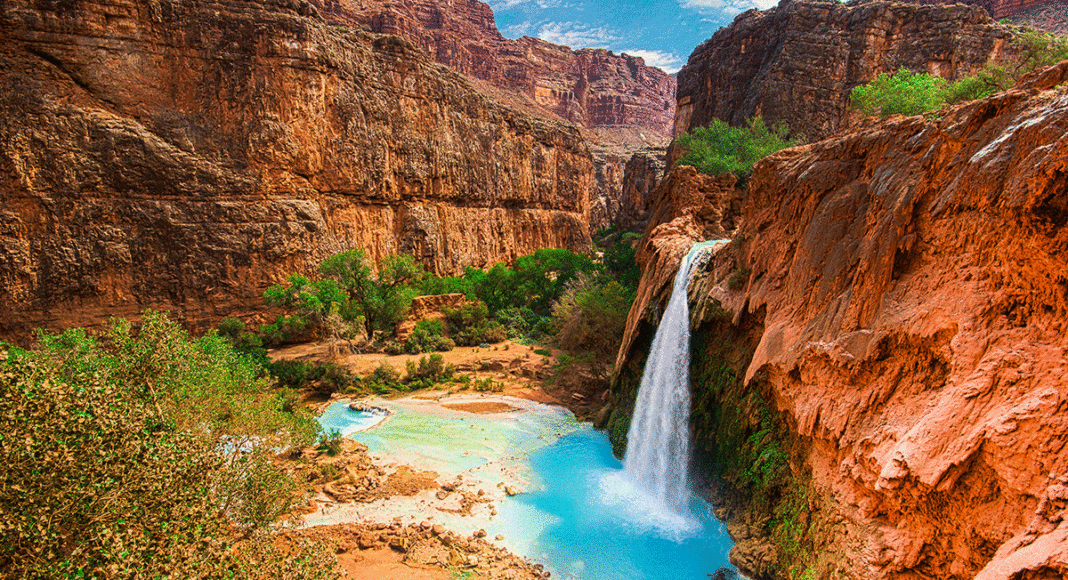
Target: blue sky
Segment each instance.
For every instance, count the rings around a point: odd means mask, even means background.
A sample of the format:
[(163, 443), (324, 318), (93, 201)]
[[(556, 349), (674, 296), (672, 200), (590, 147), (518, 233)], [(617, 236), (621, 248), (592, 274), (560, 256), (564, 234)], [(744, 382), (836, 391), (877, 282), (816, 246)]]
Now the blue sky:
[(765, 9), (777, 4), (776, 0), (485, 0), (494, 9), (498, 28), (506, 37), (515, 38), (526, 35), (575, 48), (605, 48), (643, 57), (647, 63), (673, 73), (683, 66), (694, 48), (722, 26), (729, 24), (738, 13), (753, 8)]

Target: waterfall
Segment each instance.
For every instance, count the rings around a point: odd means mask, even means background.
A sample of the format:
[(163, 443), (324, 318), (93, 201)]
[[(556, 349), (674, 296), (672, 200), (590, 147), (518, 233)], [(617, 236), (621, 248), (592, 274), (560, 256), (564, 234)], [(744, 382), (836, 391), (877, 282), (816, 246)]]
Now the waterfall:
[(693, 246), (680, 265), (674, 280), (671, 297), (656, 333), (643, 374), (628, 433), (628, 443), (624, 459), (624, 478), (650, 496), (659, 507), (685, 515), (690, 493), (688, 487), (690, 394), (689, 375), (690, 351), (689, 308), (687, 297), (687, 287), (691, 271), (702, 251), (714, 242), (702, 242)]

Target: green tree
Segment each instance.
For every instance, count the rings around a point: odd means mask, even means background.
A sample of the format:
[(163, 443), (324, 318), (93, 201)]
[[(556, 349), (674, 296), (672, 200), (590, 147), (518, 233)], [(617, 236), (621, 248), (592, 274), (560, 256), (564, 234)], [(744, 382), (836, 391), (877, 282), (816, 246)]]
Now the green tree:
[(321, 274), (337, 285), (340, 291), (347, 299), (340, 311), (342, 318), (351, 321), (363, 316), (368, 337), (376, 330), (391, 331), (395, 324), (404, 319), (414, 297), (420, 294), (419, 287), (427, 277), (425, 269), (411, 255), (397, 254), (385, 256), (377, 265), (377, 274), (373, 276), (365, 250), (349, 250), (327, 258), (320, 266)]
[(699, 127), (677, 139), (676, 144), (686, 152), (679, 160), (677, 165), (692, 165), (701, 173), (714, 174), (731, 173), (743, 180), (752, 173), (754, 163), (779, 150), (800, 144), (804, 139), (797, 137), (791, 137), (788, 129), (783, 123), (770, 127), (758, 116), (748, 120), (745, 127), (732, 127), (725, 122), (717, 119), (705, 127)]

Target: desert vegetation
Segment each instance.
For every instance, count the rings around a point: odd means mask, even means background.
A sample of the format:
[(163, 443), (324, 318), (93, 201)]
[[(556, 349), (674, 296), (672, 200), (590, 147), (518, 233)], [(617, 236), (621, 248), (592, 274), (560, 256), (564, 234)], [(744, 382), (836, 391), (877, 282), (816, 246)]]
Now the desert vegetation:
[[(442, 277), (429, 272), (410, 255), (394, 254), (372, 263), (361, 248), (341, 252), (323, 261), (315, 278), (295, 273), (264, 291), (264, 302), (282, 311), (273, 322), (254, 329), (235, 317), (222, 320), (217, 334), (284, 387), (327, 396), (334, 392), (365, 394), (410, 390), (466, 380), (434, 354), (461, 346), (489, 346), (510, 339), (526, 344), (554, 345), (567, 353), (556, 365), (559, 374), (578, 363), (601, 379), (608, 379), (608, 361), (614, 357), (635, 294), (640, 271), (634, 257), (636, 236), (609, 231), (599, 232), (600, 251), (592, 257), (560, 249), (542, 249), (507, 264), (499, 263), (486, 270), (468, 267), (461, 276)], [(312, 340), (326, 340), (334, 356), (345, 350), (391, 354), (427, 354), (414, 368), (397, 369), (387, 364), (360, 378), (336, 362), (269, 361), (265, 347)], [(407, 318), (415, 296), (463, 294), (463, 301), (441, 307), (441, 316), (418, 321), (404, 337), (396, 334), (397, 324)], [(499, 391), (499, 385), (469, 384), (469, 380), (459, 387)]]
[(744, 182), (751, 173), (756, 162), (777, 151), (803, 143), (804, 137), (791, 134), (785, 124), (768, 125), (759, 115), (748, 120), (744, 127), (733, 127), (718, 118), (706, 127), (699, 127), (677, 139), (675, 145), (686, 151), (677, 164), (694, 166), (699, 172), (710, 174), (732, 173)]
[(278, 525), (304, 500), (301, 484), (271, 463), (273, 454), (293, 452), (315, 442), (319, 426), (288, 389), (276, 387), (260, 368), (216, 334), (194, 339), (163, 314), (147, 311), (138, 330), (125, 320), (113, 319), (101, 335), (93, 338), (79, 329), (57, 334), (40, 332), (34, 350), (0, 346), (0, 444), (5, 458), (0, 475), (0, 577), (23, 578), (333, 578), (332, 554), (311, 545), (289, 545), (283, 550), (277, 538)]
[(1068, 58), (1068, 38), (1034, 30), (1022, 30), (1015, 41), (1019, 51), (1016, 57), (1005, 62), (988, 64), (977, 72), (952, 82), (926, 73), (915, 73), (903, 68), (891, 74), (884, 72), (865, 85), (854, 87), (850, 94), (850, 107), (865, 115), (887, 116), (896, 114), (917, 115), (937, 110), (943, 106), (983, 98), (1010, 88), (1024, 75), (1052, 65)]

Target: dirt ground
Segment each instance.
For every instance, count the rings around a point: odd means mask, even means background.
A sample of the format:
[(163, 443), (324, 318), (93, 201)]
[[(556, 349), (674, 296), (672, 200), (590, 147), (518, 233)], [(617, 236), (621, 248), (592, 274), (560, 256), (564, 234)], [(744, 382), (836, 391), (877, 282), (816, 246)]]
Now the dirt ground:
[[(450, 351), (440, 352), (446, 364), (454, 364), (458, 373), (468, 375), (475, 379), (491, 378), (505, 385), (500, 394), (544, 403), (565, 405), (581, 418), (591, 418), (607, 401), (607, 386), (587, 375), (581, 367), (554, 378), (553, 366), (562, 352), (543, 346), (527, 346), (508, 340), (486, 348), (476, 347), (457, 347)], [(332, 361), (344, 366), (354, 373), (361, 376), (371, 373), (382, 363), (390, 364), (403, 375), (408, 361), (415, 363), (428, 354), (408, 355), (389, 355), (382, 353), (350, 354), (342, 353)], [(269, 356), (275, 360), (299, 360), (324, 362), (330, 360), (328, 346), (325, 342), (291, 345), (269, 351)], [(460, 385), (444, 385), (443, 389), (452, 392), (458, 390)], [(435, 398), (434, 390), (416, 396)], [(549, 356), (535, 353), (534, 350), (550, 350)], [(485, 409), (477, 412), (500, 412), (504, 409)]]

